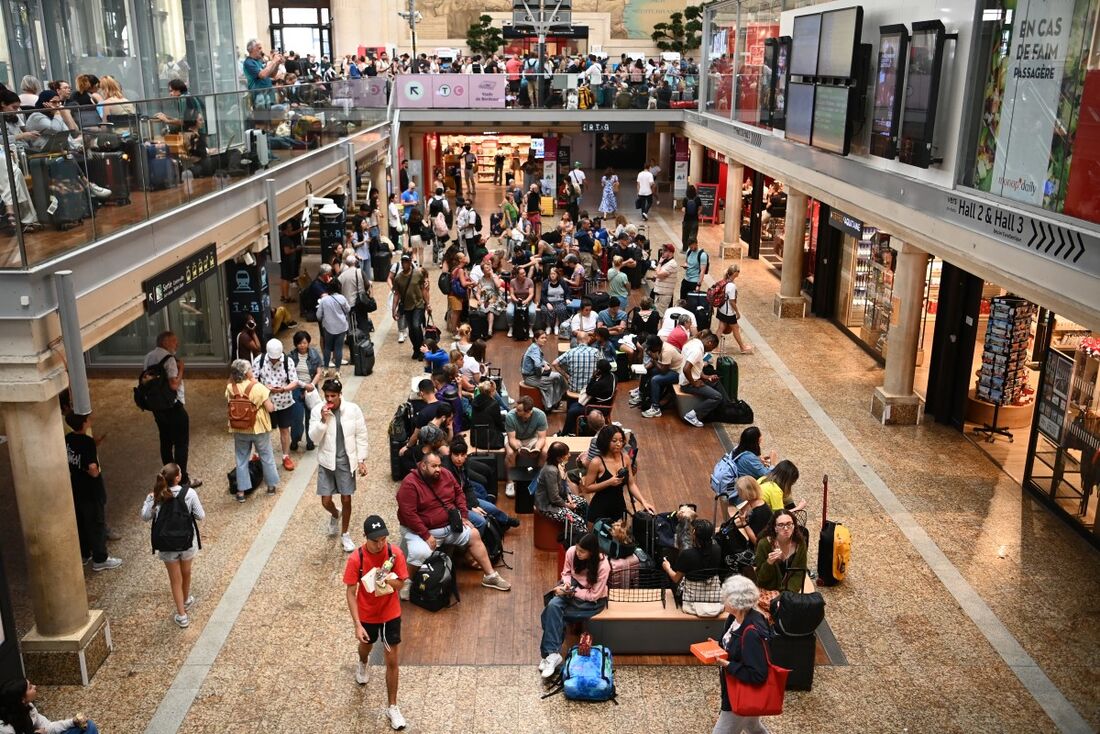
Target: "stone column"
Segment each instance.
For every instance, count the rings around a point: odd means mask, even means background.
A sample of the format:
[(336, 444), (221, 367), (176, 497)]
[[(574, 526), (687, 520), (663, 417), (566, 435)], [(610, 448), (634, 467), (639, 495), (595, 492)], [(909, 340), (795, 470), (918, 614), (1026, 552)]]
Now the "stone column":
[(775, 297), (773, 307), (774, 313), (781, 318), (801, 318), (805, 316), (806, 303), (801, 291), (803, 264), (803, 248), (806, 221), (807, 197), (805, 193), (789, 188), (786, 210), (780, 292)]
[(384, 161), (381, 161), (373, 166), (370, 173), (371, 179), (373, 183), (373, 187), (380, 192), (380, 202), (384, 205), (388, 197), (387, 185), (386, 168)]
[(704, 162), (704, 146), (700, 143), (694, 140), (689, 140), (689, 163), (688, 180), (689, 184), (697, 185), (701, 182)]
[(29, 589), (35, 625), (21, 643), (27, 676), (36, 682), (56, 684), (86, 684), (107, 656), (110, 646), (110, 634), (103, 611), (89, 611), (75, 518), (64, 438), (63, 424), (56, 397), (32, 402), (6, 402), (0, 405), (8, 438), (13, 482), (28, 561)]
[(727, 158), (725, 209), (725, 218), (721, 253), (723, 258), (732, 259), (741, 259), (743, 255), (740, 237), (741, 214), (743, 205), (742, 196), (742, 184), (744, 177), (744, 166)]
[(888, 334), (884, 385), (874, 390), (871, 413), (884, 424), (915, 425), (920, 423), (923, 411), (923, 401), (913, 391), (914, 379), (929, 255), (915, 246), (895, 240), (898, 260), (894, 275), (893, 302), (894, 312)]

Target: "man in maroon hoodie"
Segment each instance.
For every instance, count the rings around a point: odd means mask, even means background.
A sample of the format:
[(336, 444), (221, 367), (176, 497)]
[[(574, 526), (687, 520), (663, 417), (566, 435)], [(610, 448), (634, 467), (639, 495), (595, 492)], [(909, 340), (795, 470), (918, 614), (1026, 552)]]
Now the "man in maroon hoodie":
[[(468, 511), (463, 490), (450, 472), (442, 470), (441, 458), (435, 453), (428, 453), (421, 458), (415, 470), (409, 473), (401, 483), (397, 493), (398, 519), (407, 544), (407, 558), (411, 577), (435, 549), (445, 546), (454, 546), (465, 549), (484, 572), (482, 586), (508, 592), (512, 586), (494, 570), (479, 533), (475, 531), (468, 518)], [(451, 529), (449, 516), (452, 509), (457, 509), (461, 516), (461, 527), (457, 530)], [(400, 594), (402, 599), (408, 599), (410, 583), (407, 581)]]

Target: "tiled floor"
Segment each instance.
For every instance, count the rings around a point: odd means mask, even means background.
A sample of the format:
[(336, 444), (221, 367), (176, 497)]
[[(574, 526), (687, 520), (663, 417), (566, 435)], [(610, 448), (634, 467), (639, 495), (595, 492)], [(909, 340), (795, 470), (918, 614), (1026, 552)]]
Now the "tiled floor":
[[(871, 389), (882, 379), (882, 369), (831, 324), (820, 320), (778, 321), (770, 313), (777, 282), (761, 262), (743, 262), (741, 304), (750, 323), (1023, 647), (1094, 730), (1100, 727), (1100, 555), (1037, 503), (959, 433), (933, 423), (915, 428), (883, 427), (869, 415)], [(825, 590), (830, 623), (851, 665), (818, 668), (813, 692), (789, 694), (784, 716), (768, 723), (774, 732), (1046, 732), (1055, 726), (879, 504), (775, 369), (760, 354), (739, 358), (742, 396), (752, 404), (768, 445), (795, 461), (803, 474), (794, 494), (809, 501), (811, 531), (820, 517), (820, 475), (830, 475), (830, 514), (851, 527), (855, 543), (851, 571), (844, 585)], [(153, 422), (136, 413), (127, 397), (131, 380), (96, 380), (93, 393), (99, 429), (110, 434), (102, 449), (110, 497), (109, 521), (127, 536), (114, 547), (127, 561), (120, 570), (87, 578), (92, 605), (109, 612), (117, 648), (89, 688), (44, 688), (41, 707), (54, 717), (83, 709), (112, 732), (143, 731), (275, 503), (262, 496), (239, 508), (221, 490), (231, 459), (223, 426), (220, 380), (189, 380), (195, 473), (209, 481), (203, 495), (209, 517), (195, 573), (197, 604), (191, 628), (180, 632), (171, 622), (165, 571), (147, 552), (147, 535), (136, 515), (157, 463)], [(383, 731), (384, 688), (379, 669), (365, 690), (353, 683), (354, 646), (339, 578), (345, 555), (321, 533), (322, 513), (307, 486), (183, 722), (183, 732)], [(532, 666), (423, 666), (402, 670), (400, 701), (414, 732), (708, 731), (716, 715), (718, 691), (715, 673), (702, 667), (619, 667), (619, 706), (572, 704), (559, 697), (544, 700)], [(378, 348), (378, 365), (355, 397), (366, 409), (372, 440), (370, 475), (355, 498), (355, 519), (375, 510), (394, 523), (395, 508), (385, 445), (385, 427), (410, 377), (418, 368), (391, 334)], [(21, 630), (27, 628), (31, 613), (22, 598), (23, 552), (19, 543), (4, 543)], [(665, 209), (649, 225), (655, 242), (674, 240), (679, 217)], [(491, 644), (493, 628), (517, 619), (469, 619), (468, 633)], [(12, 505), (6, 456), (0, 478), (0, 501)], [(2, 538), (17, 537), (14, 512), (0, 517)], [(703, 228), (703, 242), (714, 253), (721, 228)], [(499, 196), (480, 194), (484, 220)], [(619, 200), (633, 200), (626, 185)]]

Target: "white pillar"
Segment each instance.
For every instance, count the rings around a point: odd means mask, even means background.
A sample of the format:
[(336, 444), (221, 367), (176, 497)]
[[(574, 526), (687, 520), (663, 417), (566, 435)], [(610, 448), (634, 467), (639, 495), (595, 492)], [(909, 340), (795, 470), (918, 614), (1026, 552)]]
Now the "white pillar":
[(787, 203), (780, 291), (774, 301), (774, 312), (781, 318), (800, 318), (805, 316), (806, 302), (801, 293), (801, 287), (803, 267), (803, 248), (805, 233), (807, 198), (805, 193), (790, 188)]
[(742, 184), (744, 177), (744, 165), (727, 158), (725, 209), (725, 217), (722, 246), (722, 257), (730, 259), (740, 259), (743, 255), (740, 238), (741, 214), (743, 205), (742, 196)]
[(688, 182), (693, 185), (697, 185), (701, 182), (704, 159), (704, 149), (702, 144), (694, 140), (689, 140), (689, 163)]
[(923, 411), (921, 400), (913, 391), (914, 379), (929, 255), (911, 244), (897, 241), (895, 237), (890, 244), (897, 250), (897, 264), (894, 275), (893, 298), (897, 312), (888, 332), (884, 385), (875, 389), (871, 412), (885, 424), (897, 424), (914, 425), (919, 423)]

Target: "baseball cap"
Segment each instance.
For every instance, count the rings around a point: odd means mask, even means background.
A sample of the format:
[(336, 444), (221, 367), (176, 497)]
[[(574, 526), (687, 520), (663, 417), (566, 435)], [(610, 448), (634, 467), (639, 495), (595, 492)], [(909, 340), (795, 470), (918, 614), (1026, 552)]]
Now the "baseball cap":
[(372, 540), (376, 540), (388, 536), (388, 531), (384, 521), (379, 515), (372, 515), (367, 517), (364, 523), (364, 533), (367, 539)]
[(273, 338), (268, 341), (266, 348), (267, 355), (270, 359), (275, 360), (282, 359), (284, 352), (283, 343), (279, 339)]
[(407, 254), (402, 254), (401, 259), (403, 261), (407, 260), (411, 261), (411, 255)]

